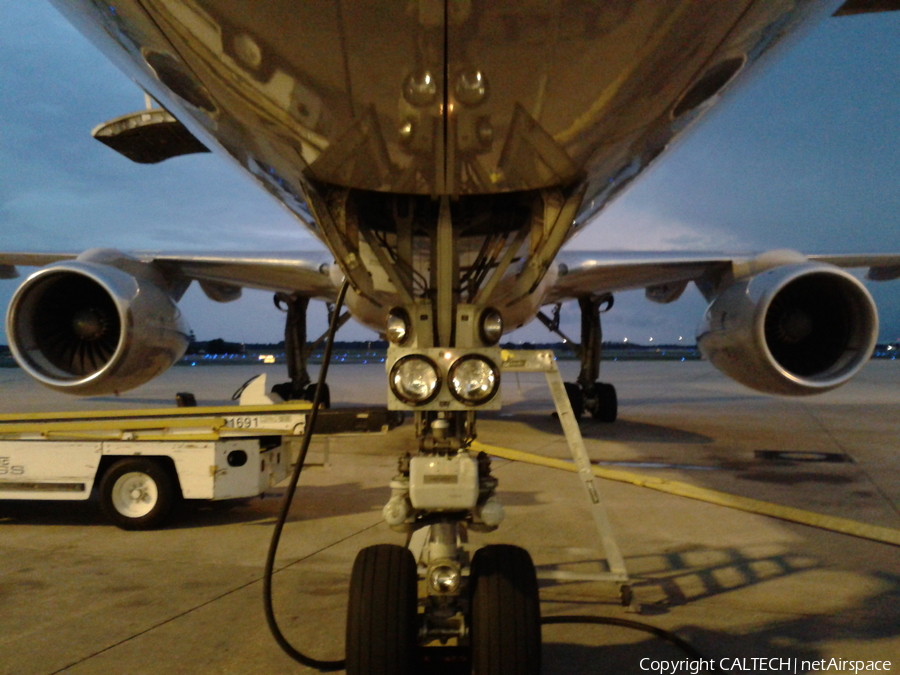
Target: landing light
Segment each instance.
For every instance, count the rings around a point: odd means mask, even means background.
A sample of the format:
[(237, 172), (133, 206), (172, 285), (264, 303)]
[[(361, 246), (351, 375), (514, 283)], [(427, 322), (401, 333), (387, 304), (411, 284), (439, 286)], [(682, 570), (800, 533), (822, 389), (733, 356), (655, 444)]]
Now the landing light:
[(499, 388), (500, 378), (498, 369), (492, 362), (481, 356), (472, 354), (461, 358), (452, 365), (449, 372), (450, 391), (454, 398), (466, 405), (478, 405), (486, 402), (493, 398)]
[(439, 370), (432, 360), (422, 355), (409, 355), (398, 360), (391, 369), (389, 381), (391, 389), (395, 396), (406, 404), (415, 406), (426, 404), (435, 398), (438, 392), (441, 379)]

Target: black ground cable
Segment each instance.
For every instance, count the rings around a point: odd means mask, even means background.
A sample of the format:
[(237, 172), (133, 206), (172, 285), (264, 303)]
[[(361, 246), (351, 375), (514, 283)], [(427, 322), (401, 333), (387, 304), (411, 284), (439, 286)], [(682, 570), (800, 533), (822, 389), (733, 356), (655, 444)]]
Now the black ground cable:
[(647, 624), (631, 620), (609, 617), (598, 617), (578, 615), (563, 615), (561, 616), (543, 617), (541, 623), (545, 625), (552, 624), (585, 624), (610, 625), (633, 629), (649, 633), (676, 646), (690, 657), (699, 660), (704, 659), (703, 655), (688, 642), (669, 631)]
[(335, 305), (328, 333), (328, 339), (323, 356), (311, 412), (305, 428), (298, 459), (293, 471), (288, 489), (283, 500), (281, 510), (271, 539), (266, 561), (263, 582), (264, 607), (267, 624), (276, 642), (291, 658), (305, 666), (317, 669), (322, 672), (331, 672), (344, 669), (346, 660), (325, 661), (316, 659), (303, 654), (290, 643), (280, 630), (274, 612), (272, 600), (272, 581), (275, 559), (282, 531), (294, 496), (296, 488), (308, 451), (312, 435), (317, 419), (334, 342), (334, 337), (337, 330), (341, 309), (349, 283), (345, 280), (340, 289)]

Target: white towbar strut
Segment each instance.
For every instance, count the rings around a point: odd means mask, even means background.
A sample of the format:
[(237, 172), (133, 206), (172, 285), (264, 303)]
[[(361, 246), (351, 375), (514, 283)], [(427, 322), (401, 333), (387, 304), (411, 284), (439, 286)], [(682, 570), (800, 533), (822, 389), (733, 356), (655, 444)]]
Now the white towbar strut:
[[(544, 373), (560, 420), (570, 453), (578, 470), (578, 477), (589, 503), (590, 509), (609, 568), (609, 572), (596, 574), (559, 571), (538, 574), (544, 578), (611, 582), (619, 584), (623, 605), (631, 605), (633, 598), (629, 578), (622, 555), (612, 529), (582, 436), (553, 353), (549, 350), (503, 350), (501, 368), (503, 372), (515, 372)], [(483, 449), (475, 442), (472, 449)]]

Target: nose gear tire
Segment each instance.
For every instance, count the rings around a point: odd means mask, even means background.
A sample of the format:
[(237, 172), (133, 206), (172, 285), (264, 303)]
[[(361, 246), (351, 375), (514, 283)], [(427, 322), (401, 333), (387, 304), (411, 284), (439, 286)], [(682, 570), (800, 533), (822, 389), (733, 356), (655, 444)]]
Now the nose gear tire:
[(529, 553), (522, 548), (510, 545), (491, 545), (479, 549), (473, 557), (471, 569), (471, 608), (470, 631), (472, 674), (477, 675), (539, 675), (541, 671), (541, 624), (539, 594), (535, 569)]
[(416, 562), (411, 552), (402, 546), (385, 544), (363, 548), (357, 556), (352, 571), (349, 596), (346, 638), (346, 675), (413, 675), (418, 657), (417, 581)]

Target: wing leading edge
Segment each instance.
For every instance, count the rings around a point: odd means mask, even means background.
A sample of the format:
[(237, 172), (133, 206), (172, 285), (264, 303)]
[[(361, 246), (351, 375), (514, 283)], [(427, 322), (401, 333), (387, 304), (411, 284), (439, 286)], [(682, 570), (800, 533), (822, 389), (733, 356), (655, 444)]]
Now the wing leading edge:
[[(330, 277), (332, 258), (326, 252), (311, 252), (294, 254), (272, 253), (241, 254), (221, 253), (207, 254), (155, 252), (130, 252), (130, 256), (142, 262), (157, 266), (161, 271), (198, 281), (211, 298), (210, 289), (231, 287), (236, 290), (244, 287), (278, 292), (295, 293), (311, 298), (332, 301), (337, 294)], [(77, 259), (82, 254), (21, 252), (17, 253), (0, 253), (0, 279), (12, 279), (18, 276), (17, 266), (32, 266), (39, 267), (57, 262)]]
[[(681, 288), (689, 282), (713, 282), (729, 275), (736, 277), (746, 276), (771, 267), (776, 264), (794, 264), (808, 261), (826, 263), (842, 268), (868, 268), (867, 278), (874, 281), (886, 281), (900, 278), (900, 254), (865, 254), (805, 255), (792, 251), (774, 251), (758, 255), (741, 255), (713, 253), (647, 252), (607, 253), (580, 251), (564, 251), (558, 256), (559, 276), (545, 300), (546, 304), (556, 303), (585, 296), (645, 288), (651, 297), (655, 290)], [(680, 292), (673, 296), (671, 292), (660, 296), (676, 299)]]

